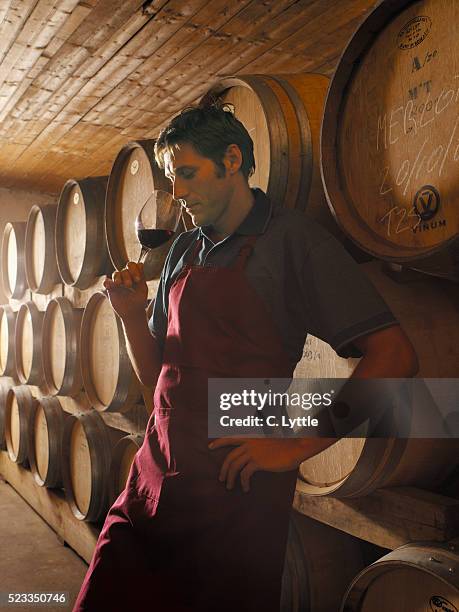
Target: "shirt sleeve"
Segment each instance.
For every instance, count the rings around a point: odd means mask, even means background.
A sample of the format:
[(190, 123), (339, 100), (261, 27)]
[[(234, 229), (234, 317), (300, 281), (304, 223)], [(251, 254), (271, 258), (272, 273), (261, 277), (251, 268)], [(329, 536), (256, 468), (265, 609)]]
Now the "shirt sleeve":
[(357, 264), (338, 241), (330, 234), (326, 239), (315, 245), (306, 258), (303, 269), (303, 279), (306, 302), (312, 327), (308, 332), (330, 344), (340, 357), (362, 357), (361, 353), (353, 343), (356, 338), (399, 323), (381, 296)]

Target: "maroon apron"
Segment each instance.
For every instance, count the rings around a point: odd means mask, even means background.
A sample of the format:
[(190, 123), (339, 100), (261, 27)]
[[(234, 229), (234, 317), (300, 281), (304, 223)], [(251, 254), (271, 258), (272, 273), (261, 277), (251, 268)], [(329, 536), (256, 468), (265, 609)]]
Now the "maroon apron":
[[(99, 538), (95, 552), (74, 608), (74, 612), (181, 611), (279, 612), (281, 580), (290, 513), (296, 479), (296, 470), (279, 473), (260, 471), (252, 475), (249, 493), (242, 492), (239, 477), (232, 491), (217, 479), (224, 458), (234, 447), (208, 449), (207, 392), (208, 378), (234, 377), (239, 378), (291, 377), (293, 368), (287, 357), (279, 335), (262, 301), (247, 281), (244, 269), (256, 238), (248, 237), (232, 267), (196, 266), (187, 263), (171, 287), (169, 295), (168, 326), (161, 371), (154, 394), (154, 412), (149, 421), (144, 442), (134, 460), (126, 487), (110, 509)], [(198, 241), (190, 259), (192, 264), (200, 246)]]

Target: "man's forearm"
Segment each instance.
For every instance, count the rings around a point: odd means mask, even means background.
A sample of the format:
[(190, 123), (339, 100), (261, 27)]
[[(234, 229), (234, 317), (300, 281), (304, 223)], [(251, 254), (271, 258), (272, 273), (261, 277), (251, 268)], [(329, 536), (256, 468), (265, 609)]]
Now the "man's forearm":
[(364, 355), (353, 372), (351, 378), (409, 378), (415, 376), (419, 368), (416, 352), (407, 336), (399, 326), (393, 326), (354, 341)]
[(141, 312), (136, 315), (122, 320), (128, 353), (135, 372), (141, 383), (150, 388), (154, 388), (161, 369), (161, 358), (160, 351), (157, 340), (149, 331), (146, 314)]

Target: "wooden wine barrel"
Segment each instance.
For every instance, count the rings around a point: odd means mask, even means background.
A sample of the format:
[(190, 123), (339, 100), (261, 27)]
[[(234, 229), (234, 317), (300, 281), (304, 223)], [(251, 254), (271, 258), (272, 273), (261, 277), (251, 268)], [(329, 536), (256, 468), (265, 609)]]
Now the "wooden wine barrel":
[(15, 347), (16, 373), (20, 383), (27, 384), (41, 385), (43, 381), (42, 351), (42, 331), (43, 317), (44, 313), (40, 311), (34, 302), (29, 301), (21, 305), (17, 313), (15, 329)]
[(8, 389), (2, 385), (0, 388), (0, 450), (6, 450), (5, 431), (5, 422), (6, 404), (6, 400)]
[[(387, 486), (398, 484), (411, 484), (430, 488), (442, 482), (458, 462), (459, 448), (456, 440), (382, 440), (342, 439), (338, 443), (302, 464), (297, 488), (305, 495), (333, 495), (343, 497), (365, 495), (375, 488), (380, 486), (387, 480)], [(405, 284), (396, 283), (383, 272), (381, 262), (375, 261), (361, 265), (361, 269), (381, 294), (401, 324), (415, 348), (419, 359), (420, 367), (418, 376), (428, 378), (455, 378), (459, 376), (459, 314), (454, 291), (445, 291), (456, 287), (434, 278), (424, 276), (416, 282)], [(315, 337), (308, 337), (303, 356), (295, 371), (295, 378), (348, 378), (357, 364), (357, 359), (341, 359), (330, 347)]]
[(49, 487), (62, 487), (62, 444), (65, 420), (69, 415), (62, 410), (61, 405), (57, 398), (45, 397), (38, 400), (32, 425), (29, 429), (28, 455), (31, 470), (38, 485)]
[(341, 228), (365, 251), (388, 261), (403, 262), (408, 266), (455, 281), (459, 280), (459, 216), (457, 206), (457, 164), (459, 157), (459, 85), (454, 61), (459, 49), (456, 27), (459, 10), (459, 0), (443, 3), (432, 0), (417, 2), (403, 0), (399, 2), (381, 2), (357, 30), (341, 58), (330, 86), (324, 112), (322, 131), (322, 171), (328, 202)]
[(109, 300), (103, 292), (96, 292), (90, 298), (83, 314), (80, 339), (81, 355), (81, 370), (84, 389), (89, 401), (94, 408), (100, 411), (113, 411), (123, 412), (130, 409), (135, 402), (140, 398), (140, 386), (131, 364), (126, 347), (121, 323), (110, 304)]
[(23, 386), (18, 386), (8, 390), (5, 403), (5, 417), (4, 422), (6, 447), (10, 458), (13, 462), (23, 464), (28, 462), (30, 429), (33, 428), (33, 423), (36, 406), (36, 401), (27, 387)]
[(350, 438), (343, 438), (323, 452), (302, 463), (300, 467), (300, 475), (297, 484), (297, 491), (305, 495), (333, 495), (337, 497), (357, 497), (365, 495), (382, 486), (415, 486), (428, 489), (436, 489), (451, 474), (458, 462), (459, 452), (459, 441), (452, 439), (438, 439)]
[(109, 259), (105, 235), (104, 218), (105, 196), (108, 177), (90, 177), (82, 180), (69, 179), (65, 184), (60, 195), (57, 210), (55, 237), (57, 263), (60, 275), (64, 283), (82, 290), (86, 289), (95, 282), (96, 278), (105, 274), (110, 274), (113, 270)]
[[(119, 270), (125, 267), (128, 261), (137, 261), (140, 254), (140, 247), (135, 230), (135, 220), (143, 205), (154, 190), (158, 189), (171, 192), (171, 183), (165, 176), (163, 171), (156, 164), (154, 156), (154, 140), (142, 140), (127, 143), (119, 152), (114, 162), (108, 181), (105, 214), (106, 233), (109, 252), (114, 267)], [(172, 242), (173, 238), (160, 247), (153, 249), (146, 257), (144, 267), (145, 276), (147, 280), (159, 278), (164, 261)], [(184, 229), (182, 223), (177, 233)]]
[(9, 305), (2, 305), (0, 308), (0, 376), (16, 376), (15, 351), (15, 336), (16, 314)]
[(206, 94), (206, 98), (216, 97), (234, 106), (235, 115), (243, 123), (253, 140), (256, 169), (250, 180), (250, 185), (260, 187), (275, 204), (303, 210), (312, 204), (314, 215), (323, 213), (329, 217), (324, 198), (320, 175), (319, 153), (320, 123), (329, 79), (323, 75), (306, 73), (291, 75), (243, 75), (222, 80)]
[(120, 439), (113, 449), (110, 473), (110, 502), (113, 503), (125, 487), (132, 463), (134, 459), (135, 455), (142, 445), (145, 436), (138, 434), (131, 434)]
[(48, 393), (52, 395), (67, 395), (74, 396), (82, 387), (80, 364), (80, 332), (83, 309), (74, 308), (69, 300), (63, 297), (53, 298), (48, 304), (43, 319), (43, 348), (42, 353), (44, 377), (47, 387)]
[(338, 610), (343, 597), (351, 581), (374, 557), (368, 557), (371, 553), (369, 545), (351, 536), (296, 512), (292, 511), (282, 582), (281, 612), (302, 612), (306, 611), (329, 612)]
[(64, 427), (62, 473), (66, 497), (73, 513), (79, 520), (96, 521), (102, 518), (108, 509), (108, 485), (112, 446), (122, 434), (106, 427), (98, 412), (92, 411), (76, 416), (71, 415), (67, 420)]
[(42, 338), (43, 312), (39, 311), (36, 305), (32, 302), (27, 302), (21, 305), (17, 315), (15, 331), (15, 341), (16, 371), (20, 382), (24, 384), (41, 385), (44, 381), (42, 358)]
[(1, 253), (1, 260), (2, 282), (4, 293), (10, 299), (18, 299), (22, 297), (27, 288), (27, 284), (25, 272), (24, 247), (25, 243), (26, 222), (12, 222), (5, 225), (2, 242)]
[(60, 280), (57, 264), (55, 246), (55, 229), (57, 205), (39, 206), (35, 205), (30, 210), (27, 223), (25, 238), (25, 269), (27, 281), (30, 288), (34, 293), (45, 294), (50, 293), (54, 287)]
[(342, 602), (341, 612), (385, 612), (389, 610), (400, 612), (457, 612), (459, 608), (459, 558), (456, 544), (422, 543), (409, 543), (389, 553), (365, 569), (353, 580)]

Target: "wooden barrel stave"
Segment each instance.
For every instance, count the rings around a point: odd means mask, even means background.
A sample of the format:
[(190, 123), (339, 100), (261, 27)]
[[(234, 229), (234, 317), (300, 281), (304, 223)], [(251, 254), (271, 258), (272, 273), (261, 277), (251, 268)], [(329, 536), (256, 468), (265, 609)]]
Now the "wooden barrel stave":
[(80, 362), (80, 334), (83, 309), (74, 308), (69, 300), (63, 297), (56, 297), (49, 302), (43, 318), (43, 367), (45, 380), (49, 394), (54, 395), (76, 395), (82, 386)]
[(33, 421), (36, 408), (36, 401), (27, 386), (19, 386), (10, 388), (7, 392), (5, 404), (4, 431), (7, 451), (10, 459), (14, 462), (25, 465), (28, 463), (30, 430), (33, 426)]
[(9, 299), (18, 299), (22, 297), (27, 289), (27, 284), (25, 272), (25, 263), (24, 252), (25, 242), (26, 222), (10, 222), (5, 225), (2, 242), (1, 251), (1, 261), (2, 283), (4, 292)]
[(107, 297), (101, 292), (96, 292), (90, 299), (84, 311), (81, 326), (80, 346), (81, 350), (81, 370), (84, 390), (90, 403), (97, 411), (128, 411), (140, 397), (140, 389), (139, 382), (133, 370), (127, 351), (121, 323), (111, 306)]
[(42, 385), (44, 378), (43, 373), (42, 356), (41, 352), (42, 342), (43, 312), (39, 311), (36, 305), (32, 302), (28, 302), (21, 305), (17, 315), (15, 331), (15, 345), (16, 367), (17, 375), (21, 383), (26, 384)]
[(15, 336), (16, 314), (9, 305), (0, 306), (0, 376), (16, 376), (15, 347)]
[(62, 409), (61, 405), (57, 398), (44, 397), (38, 400), (32, 426), (29, 430), (29, 462), (35, 481), (39, 486), (54, 487), (62, 487), (62, 443), (65, 420), (69, 416)]
[(33, 293), (48, 294), (60, 280), (57, 264), (55, 246), (55, 228), (57, 209), (57, 205), (38, 206), (34, 204), (29, 213), (25, 237), (25, 271), (28, 284)]
[(0, 388), (0, 450), (6, 450), (5, 429), (6, 403), (7, 393), (8, 389), (2, 385)]

